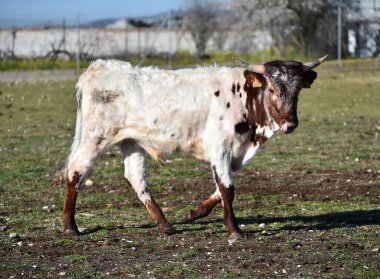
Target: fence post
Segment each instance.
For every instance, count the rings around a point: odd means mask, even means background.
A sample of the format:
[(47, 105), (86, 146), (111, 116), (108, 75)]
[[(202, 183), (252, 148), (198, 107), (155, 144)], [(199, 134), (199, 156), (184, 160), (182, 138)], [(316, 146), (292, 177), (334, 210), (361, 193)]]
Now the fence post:
[(78, 12), (77, 19), (77, 44), (76, 61), (76, 70), (79, 75), (80, 71), (80, 15)]
[(168, 51), (168, 69), (172, 69), (172, 24), (171, 17), (172, 19), (171, 10), (169, 10), (168, 15), (168, 21), (167, 25), (169, 34)]
[(265, 32), (266, 30), (265, 19), (264, 12), (267, 10), (264, 8), (261, 14), (261, 21), (262, 37), (261, 35), (262, 41), (262, 47), (263, 45), (262, 52), (262, 63), (264, 64), (266, 61), (266, 36)]
[(337, 23), (338, 32), (337, 43), (337, 58), (339, 67), (342, 67), (341, 54), (341, 4), (339, 1), (338, 6)]

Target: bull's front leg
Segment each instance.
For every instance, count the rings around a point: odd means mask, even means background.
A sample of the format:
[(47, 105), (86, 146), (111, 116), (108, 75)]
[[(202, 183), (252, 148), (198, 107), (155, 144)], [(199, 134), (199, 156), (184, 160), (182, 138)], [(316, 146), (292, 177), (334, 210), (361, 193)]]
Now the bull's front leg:
[(223, 160), (223, 159), (212, 165), (215, 181), (219, 190), (221, 197), (223, 205), (224, 224), (228, 232), (229, 240), (235, 240), (242, 237), (241, 229), (240, 231), (237, 221), (233, 211), (234, 189), (233, 179), (231, 167), (230, 160)]

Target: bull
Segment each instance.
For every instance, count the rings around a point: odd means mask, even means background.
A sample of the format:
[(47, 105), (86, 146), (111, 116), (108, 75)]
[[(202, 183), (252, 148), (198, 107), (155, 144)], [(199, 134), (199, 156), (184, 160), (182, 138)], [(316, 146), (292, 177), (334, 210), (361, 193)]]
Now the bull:
[(163, 154), (177, 151), (185, 153), (210, 163), (216, 186), (215, 192), (195, 210), (191, 210), (185, 218), (189, 222), (207, 216), (220, 201), (223, 205), (224, 224), (230, 240), (234, 240), (242, 236), (233, 210), (234, 190), (233, 172), (248, 164), (262, 145), (277, 132), (290, 133), (298, 126), (297, 103), (301, 89), (310, 87), (318, 75), (313, 69), (326, 60), (327, 55), (315, 61), (305, 64), (295, 61), (273, 61), (260, 65), (256, 65), (241, 61), (239, 67), (199, 67), (194, 69), (164, 70), (152, 67), (132, 67), (130, 63), (112, 60), (97, 60), (81, 75), (77, 83), (77, 116), (75, 136), (64, 172), (66, 187), (62, 220), (65, 234), (80, 234), (75, 219), (75, 206), (78, 192), (88, 172), (104, 149), (115, 144), (120, 147), (124, 161), (124, 175), (163, 233), (170, 234), (176, 233), (174, 227), (169, 223), (149, 190), (146, 175), (146, 153), (158, 160)]

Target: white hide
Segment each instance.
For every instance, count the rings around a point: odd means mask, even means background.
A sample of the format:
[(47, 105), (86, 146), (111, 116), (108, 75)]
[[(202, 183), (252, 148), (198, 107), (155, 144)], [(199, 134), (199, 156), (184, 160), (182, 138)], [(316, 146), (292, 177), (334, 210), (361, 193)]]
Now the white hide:
[[(78, 92), (77, 97), (80, 102), (75, 139), (68, 162), (68, 175), (71, 180), (76, 170), (83, 176), (93, 164), (97, 156), (105, 147), (128, 139), (134, 146), (132, 151), (123, 145), (122, 149), (125, 157), (126, 177), (129, 179), (142, 201), (147, 200), (150, 195), (146, 190), (145, 171), (145, 155), (143, 149), (154, 157), (166, 152), (179, 151), (191, 154), (197, 158), (210, 162), (215, 168), (222, 183), (227, 187), (233, 184), (231, 164), (237, 169), (247, 163), (255, 154), (259, 146), (250, 141), (250, 135), (240, 135), (235, 133), (235, 125), (244, 121), (243, 115), (247, 114), (245, 102), (246, 94), (243, 89), (245, 81), (242, 68), (214, 67), (203, 67), (170, 71), (150, 67), (146, 68), (132, 67), (130, 63), (111, 60), (96, 60), (81, 76), (77, 84)], [(112, 100), (96, 101), (93, 92), (109, 92), (115, 96)], [(277, 127), (265, 127), (265, 136), (271, 137)], [(240, 83), (240, 92), (232, 94), (231, 87), (233, 83)], [(219, 96), (214, 95), (219, 90)]]

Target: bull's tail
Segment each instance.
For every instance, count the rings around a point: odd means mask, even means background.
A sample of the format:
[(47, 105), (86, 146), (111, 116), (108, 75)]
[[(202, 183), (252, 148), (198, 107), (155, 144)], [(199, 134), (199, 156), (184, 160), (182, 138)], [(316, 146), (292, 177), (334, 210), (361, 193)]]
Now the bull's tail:
[(76, 126), (74, 140), (72, 144), (70, 154), (66, 162), (66, 167), (76, 152), (79, 146), (81, 140), (82, 134), (82, 90), (80, 86), (81, 85), (77, 85), (77, 89), (78, 89), (76, 96), (77, 100), (77, 111)]
[(51, 186), (61, 186), (65, 181), (68, 175), (68, 171), (67, 168), (68, 164), (77, 150), (81, 140), (82, 134), (82, 91), (80, 87), (77, 87), (78, 90), (76, 95), (78, 107), (77, 105), (77, 113), (76, 126), (74, 140), (72, 144), (70, 154), (67, 159), (64, 168), (53, 175), (51, 182)]

